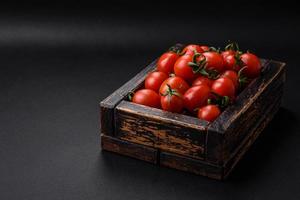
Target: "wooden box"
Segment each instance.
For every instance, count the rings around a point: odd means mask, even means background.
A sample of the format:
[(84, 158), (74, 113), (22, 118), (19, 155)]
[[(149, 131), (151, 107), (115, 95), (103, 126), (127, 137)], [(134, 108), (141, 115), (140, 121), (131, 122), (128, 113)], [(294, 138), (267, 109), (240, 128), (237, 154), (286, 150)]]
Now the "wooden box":
[(214, 122), (210, 123), (191, 116), (167, 112), (159, 109), (148, 107), (130, 102), (126, 100), (129, 93), (143, 86), (144, 80), (148, 73), (155, 70), (156, 66), (156, 60), (154, 61), (129, 81), (105, 99), (100, 104), (101, 126), (101, 146), (103, 150), (111, 151), (159, 165), (173, 168), (194, 173), (216, 179), (223, 179), (227, 177), (235, 166), (273, 117), (280, 107), (285, 79), (285, 63), (269, 60), (262, 59), (263, 68), (261, 76), (252, 81), (238, 96), (235, 103), (226, 108), (222, 113)]

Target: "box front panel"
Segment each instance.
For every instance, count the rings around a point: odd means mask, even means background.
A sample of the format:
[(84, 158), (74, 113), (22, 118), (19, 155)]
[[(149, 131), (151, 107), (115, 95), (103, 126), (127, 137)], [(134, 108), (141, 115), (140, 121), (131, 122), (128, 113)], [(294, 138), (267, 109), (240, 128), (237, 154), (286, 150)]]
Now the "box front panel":
[(115, 111), (115, 128), (117, 137), (127, 141), (152, 147), (169, 152), (192, 157), (199, 159), (204, 159), (206, 132), (205, 128), (206, 124), (198, 119), (182, 115), (165, 112), (161, 110), (135, 104), (130, 102), (122, 101), (117, 107)]

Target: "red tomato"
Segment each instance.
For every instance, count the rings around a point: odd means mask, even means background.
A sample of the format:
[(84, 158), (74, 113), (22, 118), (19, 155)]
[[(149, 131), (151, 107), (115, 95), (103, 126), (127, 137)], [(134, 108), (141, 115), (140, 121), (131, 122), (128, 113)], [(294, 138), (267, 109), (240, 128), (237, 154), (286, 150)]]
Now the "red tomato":
[(185, 52), (185, 55), (194, 55), (194, 51), (199, 52), (197, 53), (201, 53), (204, 52), (202, 48), (198, 45), (192, 44), (188, 45), (183, 49), (183, 52)]
[(184, 103), (184, 107), (190, 111), (191, 113), (195, 112), (195, 108), (196, 109), (207, 104), (207, 101), (210, 95), (210, 88), (206, 85), (201, 85), (199, 86), (195, 86), (190, 88), (185, 92), (183, 97)]
[(141, 104), (147, 106), (158, 108), (160, 108), (160, 98), (158, 94), (152, 90), (148, 89), (141, 89), (134, 93), (134, 95), (132, 99), (132, 102), (139, 104)]
[(183, 101), (182, 96), (177, 90), (173, 89), (168, 85), (167, 86), (168, 88), (165, 94), (161, 96), (161, 100), (160, 98), (162, 109), (168, 111), (178, 113), (182, 112), (183, 108)]
[(202, 52), (205, 52), (210, 50), (210, 47), (204, 45), (202, 46), (199, 47), (204, 51)]
[(235, 55), (228, 55), (228, 56), (224, 58), (224, 65), (227, 70), (232, 70), (239, 71), (241, 68), (242, 63), (238, 58), (237, 59)]
[(230, 78), (224, 77), (220, 77), (222, 78), (219, 78), (213, 82), (211, 89), (212, 92), (220, 96), (227, 96), (232, 99), (235, 95), (235, 87), (233, 82)]
[(164, 80), (166, 80), (168, 77), (168, 75), (163, 72), (153, 72), (151, 73), (146, 77), (145, 82), (145, 88), (147, 89), (151, 89), (155, 91), (156, 92), (158, 92), (160, 87)]
[(239, 78), (237, 72), (232, 70), (227, 70), (220, 76), (222, 77), (226, 77), (232, 80), (232, 81), (234, 85), (236, 90), (237, 90), (238, 86), (238, 80)]
[(224, 65), (222, 56), (219, 53), (215, 52), (204, 52), (203, 55), (206, 59), (207, 65), (206, 64), (206, 69), (211, 70), (215, 70), (219, 72), (220, 74), (224, 69)]
[(245, 67), (244, 71), (243, 69), (243, 74), (247, 77), (251, 78), (255, 78), (255, 77), (259, 76), (259, 75), (261, 71), (261, 64), (259, 59), (256, 55), (249, 53), (245, 53), (241, 55), (241, 59)]
[(159, 90), (159, 93), (160, 95), (165, 94), (168, 90), (168, 85), (173, 89), (178, 91), (179, 93), (184, 94), (187, 89), (188, 91), (189, 86), (182, 78), (178, 77), (174, 76), (176, 77), (171, 77), (165, 80), (162, 84)]
[(231, 55), (235, 55), (236, 53), (236, 51), (232, 50), (225, 50), (227, 51), (223, 51), (221, 54), (224, 60), (227, 56)]
[(157, 70), (163, 72), (167, 74), (169, 74), (174, 71), (173, 70), (174, 65), (179, 56), (179, 55), (174, 52), (171, 52), (171, 51), (163, 54), (159, 59), (157, 63)]
[(218, 106), (214, 105), (207, 105), (199, 109), (198, 114), (198, 118), (201, 119), (211, 122), (215, 120), (221, 113), (220, 108), (219, 110)]
[(211, 86), (213, 82), (213, 80), (208, 78), (204, 76), (201, 76), (199, 77), (193, 81), (192, 86), (193, 86), (204, 85), (202, 84), (209, 86), (207, 87), (211, 87)]
[(189, 62), (192, 62), (192, 55), (187, 55), (180, 57), (176, 62), (174, 66), (174, 71), (175, 75), (180, 77), (188, 81), (191, 81), (195, 79), (198, 75), (193, 72), (193, 69), (190, 65), (189, 67)]

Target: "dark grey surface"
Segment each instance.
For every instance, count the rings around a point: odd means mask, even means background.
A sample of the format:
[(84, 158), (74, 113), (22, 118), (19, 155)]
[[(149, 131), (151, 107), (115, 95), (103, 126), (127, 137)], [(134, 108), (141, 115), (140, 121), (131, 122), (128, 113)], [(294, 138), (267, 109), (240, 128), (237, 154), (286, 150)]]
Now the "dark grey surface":
[[(190, 14), (178, 16), (178, 9), (188, 10), (189, 6), (176, 6), (177, 13), (164, 4), (155, 14), (156, 6), (145, 5), (139, 10), (108, 5), (101, 8), (85, 7), (78, 6), (74, 8), (59, 7), (51, 8), (4, 7), (0, 15), (0, 92), (0, 199), (31, 199), (123, 199), (265, 199), (300, 199), (300, 172), (300, 145), (299, 124), (300, 114), (298, 86), (300, 82), (298, 61), (299, 57), (299, 17), (297, 8), (274, 5), (274, 9), (266, 10), (265, 4), (239, 6), (238, 17), (231, 13), (227, 14), (220, 6), (216, 11), (213, 4), (205, 4), (207, 10), (200, 13), (196, 12), (197, 8), (191, 8)], [(190, 174), (156, 166), (110, 153), (101, 152), (99, 146), (99, 125), (98, 102), (104, 98), (128, 80), (171, 45), (177, 42), (189, 43), (194, 42), (202, 42), (217, 46), (223, 46), (229, 38), (238, 41), (242, 46), (252, 50), (262, 57), (280, 60), (288, 63), (288, 73), (283, 105), (279, 112), (227, 181), (221, 182)], [(233, 8), (227, 5), (226, 9)]]

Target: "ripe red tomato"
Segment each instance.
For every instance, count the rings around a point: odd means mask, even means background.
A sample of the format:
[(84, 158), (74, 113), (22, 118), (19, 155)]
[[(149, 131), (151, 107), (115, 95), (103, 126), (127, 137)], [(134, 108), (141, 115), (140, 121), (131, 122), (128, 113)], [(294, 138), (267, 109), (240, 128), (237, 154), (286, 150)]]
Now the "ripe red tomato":
[(139, 104), (156, 108), (160, 108), (160, 98), (158, 94), (152, 90), (148, 89), (141, 89), (134, 93), (134, 95), (132, 99), (132, 102)]
[(234, 85), (236, 90), (237, 90), (238, 86), (238, 80), (239, 78), (237, 72), (232, 70), (226, 70), (226, 71), (222, 73), (221, 77), (226, 77), (232, 80), (232, 81)]
[(193, 86), (204, 85), (202, 84), (209, 86), (207, 87), (211, 87), (211, 86), (213, 82), (213, 80), (208, 78), (209, 77), (201, 76), (199, 77), (193, 81), (192, 86)]
[(235, 56), (237, 55), (229, 55), (224, 58), (224, 63), (225, 69), (229, 70), (233, 70), (238, 71), (241, 69), (242, 62), (239, 60), (240, 59)]
[(178, 113), (182, 112), (183, 108), (183, 101), (182, 96), (177, 90), (173, 89), (168, 85), (167, 86), (168, 88), (165, 94), (161, 96), (161, 100), (160, 98), (162, 109), (168, 111)]
[(186, 55), (179, 58), (174, 65), (174, 71), (175, 75), (180, 77), (188, 81), (191, 81), (195, 79), (198, 75), (193, 72), (193, 68), (189, 65), (189, 62), (193, 62), (192, 61), (193, 56), (191, 55)]
[(186, 82), (186, 81), (179, 77), (178, 77), (174, 76), (176, 77), (171, 77), (165, 80), (161, 85), (160, 90), (159, 88), (159, 93), (160, 95), (165, 94), (168, 90), (168, 85), (173, 89), (178, 91), (179, 93), (184, 94), (187, 89), (188, 91), (189, 86)]
[(202, 52), (205, 52), (210, 50), (210, 47), (203, 45), (199, 47), (204, 51)]
[(211, 89), (212, 92), (220, 96), (227, 96), (232, 99), (235, 95), (235, 87), (233, 82), (230, 78), (224, 77), (220, 77), (222, 78), (219, 78), (213, 82)]
[(203, 55), (206, 59), (207, 65), (206, 64), (206, 69), (211, 70), (215, 70), (220, 73), (224, 70), (224, 65), (222, 56), (219, 53), (215, 52), (204, 52)]
[(200, 86), (195, 86), (190, 88), (184, 93), (183, 97), (184, 103), (184, 107), (192, 113), (195, 112), (195, 108), (196, 109), (207, 104), (207, 101), (210, 95), (210, 88), (206, 85), (198, 85)]
[(259, 59), (256, 55), (249, 53), (245, 53), (240, 56), (240, 57), (245, 67), (244, 71), (243, 69), (243, 74), (247, 77), (251, 78), (255, 78), (255, 77), (259, 76), (259, 75), (261, 71), (261, 64)]
[(177, 53), (173, 52), (170, 51), (163, 54), (159, 59), (157, 63), (157, 70), (163, 72), (167, 74), (169, 74), (173, 72), (174, 65), (176, 61), (179, 57), (179, 55)]
[(201, 119), (211, 122), (215, 120), (221, 113), (220, 108), (219, 110), (218, 106), (214, 105), (207, 105), (199, 109), (198, 114), (198, 118)]
[(227, 51), (223, 51), (221, 54), (224, 60), (227, 56), (231, 55), (235, 55), (236, 53), (236, 51), (232, 50), (225, 50)]
[(188, 45), (183, 49), (183, 52), (185, 52), (185, 55), (194, 55), (194, 51), (199, 52), (197, 53), (201, 53), (204, 52), (202, 48), (198, 45), (192, 44)]
[(166, 80), (168, 77), (168, 75), (163, 72), (159, 72), (159, 71), (157, 72), (153, 72), (148, 75), (145, 80), (145, 88), (147, 89), (151, 89), (155, 91), (155, 92), (159, 92), (159, 89), (164, 80)]

